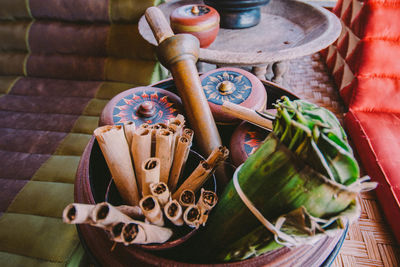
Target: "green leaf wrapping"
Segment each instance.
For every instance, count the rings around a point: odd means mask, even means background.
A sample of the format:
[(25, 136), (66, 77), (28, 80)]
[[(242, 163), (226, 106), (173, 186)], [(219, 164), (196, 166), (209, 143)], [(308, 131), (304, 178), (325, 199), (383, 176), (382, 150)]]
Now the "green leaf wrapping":
[(359, 179), (359, 169), (344, 131), (336, 117), (329, 111), (302, 100), (290, 101), (287, 97), (276, 103), (277, 112), (273, 131), (253, 155), (248, 158), (237, 173), (237, 181), (242, 191), (260, 213), (270, 222), (274, 222), (275, 226), (270, 224), (262, 225), (241, 199), (232, 180), (227, 186), (221, 196), (219, 202), (210, 215), (207, 227), (197, 241), (197, 246), (202, 250), (200, 254), (204, 258), (228, 261), (243, 259), (261, 254), (284, 245), (302, 243), (317, 239), (328, 232), (337, 231), (341, 226), (341, 217), (353, 222), (359, 215), (356, 198), (360, 190), (373, 188), (377, 185), (373, 183), (363, 183), (365, 179)]
[[(359, 215), (359, 208), (352, 204), (346, 209), (345, 213), (341, 213), (330, 222), (325, 223), (318, 219), (311, 216), (303, 206), (279, 217), (274, 223), (283, 232), (296, 238), (299, 243), (308, 244), (312, 244), (316, 242), (322, 237), (326, 235), (336, 235), (343, 227), (340, 215), (344, 217), (349, 213)], [(277, 242), (273, 234), (267, 230), (264, 226), (260, 226), (234, 243), (223, 249), (217, 257), (219, 260), (228, 261), (235, 261), (242, 260), (256, 256), (262, 255), (264, 253), (285, 246), (281, 242)]]
[[(308, 213), (315, 217), (328, 218), (337, 215), (354, 202), (358, 192), (349, 190), (344, 186), (323, 176), (305, 164), (280, 142), (274, 134), (270, 134), (258, 150), (243, 165), (238, 174), (238, 182), (246, 195), (267, 220), (273, 220), (284, 214), (303, 206), (307, 209)], [(217, 206), (210, 216), (207, 227), (202, 234), (200, 242), (205, 254), (212, 258), (220, 254), (221, 248), (225, 248), (246, 235), (261, 224), (244, 204), (238, 195), (231, 180), (224, 191)]]

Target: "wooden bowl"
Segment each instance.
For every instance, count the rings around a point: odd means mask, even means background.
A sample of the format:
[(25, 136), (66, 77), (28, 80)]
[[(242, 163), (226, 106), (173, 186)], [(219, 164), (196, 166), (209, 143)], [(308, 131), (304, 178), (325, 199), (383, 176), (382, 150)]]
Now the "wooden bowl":
[[(173, 247), (169, 249), (157, 250), (149, 250), (135, 246), (130, 246), (126, 247), (122, 244), (117, 244), (114, 248), (114, 244), (109, 238), (105, 231), (88, 225), (77, 225), (77, 229), (80, 237), (81, 243), (96, 266), (127, 266), (131, 265), (140, 266), (191, 266), (195, 267), (206, 266), (207, 262), (211, 266), (231, 267), (240, 266), (244, 267), (253, 266), (267, 266), (272, 267), (291, 266), (295, 265), (302, 266), (329, 266), (335, 256), (340, 248), (346, 235), (346, 231), (334, 237), (327, 237), (319, 241), (312, 246), (306, 245), (292, 249), (284, 247), (253, 258), (237, 262), (212, 262), (208, 259), (204, 259), (200, 262), (192, 259), (189, 254), (195, 248), (191, 243), (195, 237), (201, 233), (201, 229), (196, 234), (178, 246)], [(74, 197), (76, 202), (80, 203), (93, 204), (105, 201), (106, 190), (109, 185), (111, 177), (105, 164), (100, 164), (94, 169), (90, 162), (101, 159), (102, 155), (98, 146), (94, 148), (95, 138), (93, 137), (87, 146), (81, 158), (76, 175)], [(276, 85), (263, 81), (268, 94), (267, 108), (272, 108), (272, 104), (283, 95), (289, 96), (292, 100), (298, 98)], [(172, 79), (168, 79), (153, 85), (173, 92), (177, 92)]]
[(219, 22), (220, 18), (218, 13), (213, 7), (208, 6), (204, 5), (185, 5), (180, 7), (176, 9), (171, 13), (170, 18), (171, 27), (175, 33), (188, 33), (193, 35), (199, 39), (201, 48), (206, 48), (210, 46), (212, 42), (216, 39), (219, 29)]

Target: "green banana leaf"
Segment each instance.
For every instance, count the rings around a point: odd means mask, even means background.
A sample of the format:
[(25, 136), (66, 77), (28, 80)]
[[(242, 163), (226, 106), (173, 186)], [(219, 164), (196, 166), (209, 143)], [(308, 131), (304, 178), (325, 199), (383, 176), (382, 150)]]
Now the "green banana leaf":
[[(302, 100), (291, 101), (285, 97), (276, 103), (277, 112), (272, 131), (254, 154), (250, 156), (235, 174), (234, 178), (227, 186), (221, 196), (219, 202), (210, 215), (207, 226), (197, 240), (196, 246), (200, 248), (202, 257), (227, 261), (240, 260), (259, 255), (284, 245), (287, 246), (303, 244), (317, 240), (328, 233), (338, 231), (342, 225), (342, 220), (354, 221), (360, 215), (356, 203), (357, 195), (364, 189), (374, 189), (377, 183), (366, 183), (364, 179), (358, 179), (360, 172), (344, 131), (334, 114), (327, 110)], [(249, 206), (257, 210), (250, 211)]]
[[(238, 181), (243, 191), (250, 199), (254, 205), (268, 220), (272, 220), (299, 207), (304, 206), (313, 217), (329, 218), (336, 215), (346, 209), (355, 199), (358, 192), (349, 190), (344, 186), (323, 176), (298, 159), (293, 152), (286, 148), (274, 134), (270, 134), (259, 149), (251, 156), (252, 160), (247, 160), (243, 165), (238, 173)], [(246, 206), (238, 195), (232, 180), (224, 191), (217, 206), (210, 216), (207, 226), (201, 237), (200, 246), (204, 249), (204, 253), (210, 257), (215, 257), (220, 248), (227, 247), (259, 226), (259, 222)]]
[(345, 133), (335, 115), (328, 110), (317, 106), (311, 103), (301, 100), (291, 101), (285, 97), (276, 103), (277, 111), (276, 119), (274, 122), (274, 133), (279, 137), (280, 141), (293, 151), (303, 160), (309, 165), (319, 172), (333, 180), (346, 185), (354, 182), (360, 175), (358, 164), (354, 157)]
[[(346, 222), (343, 221), (342, 217), (349, 218), (349, 213), (357, 217), (359, 216), (359, 209), (358, 204), (352, 204), (343, 213), (329, 221), (319, 219), (311, 216), (303, 206), (279, 217), (274, 223), (278, 227), (280, 231), (288, 235), (295, 237), (297, 242), (303, 244), (312, 244), (316, 242), (322, 237), (329, 235), (333, 236), (339, 234), (345, 225)], [(285, 244), (279, 240), (279, 237), (275, 236), (263, 226), (259, 226), (254, 230), (231, 245), (222, 250), (217, 257), (219, 260), (226, 261), (238, 261), (261, 255), (265, 253), (285, 246)]]

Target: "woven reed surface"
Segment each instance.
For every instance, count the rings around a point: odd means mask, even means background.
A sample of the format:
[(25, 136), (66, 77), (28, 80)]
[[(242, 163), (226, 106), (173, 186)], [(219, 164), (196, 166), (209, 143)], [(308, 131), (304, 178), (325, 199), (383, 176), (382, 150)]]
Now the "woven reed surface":
[[(400, 266), (400, 247), (396, 242), (389, 227), (385, 221), (374, 191), (361, 194), (360, 199), (362, 210), (361, 216), (358, 221), (350, 226), (347, 236), (339, 253), (332, 266), (344, 266), (348, 267), (353, 266)], [(285, 82), (289, 89), (301, 98), (317, 104), (330, 110), (342, 121), (344, 111), (343, 104), (340, 99), (334, 84), (319, 54), (312, 55), (293, 60), (289, 62), (289, 69), (285, 76)]]

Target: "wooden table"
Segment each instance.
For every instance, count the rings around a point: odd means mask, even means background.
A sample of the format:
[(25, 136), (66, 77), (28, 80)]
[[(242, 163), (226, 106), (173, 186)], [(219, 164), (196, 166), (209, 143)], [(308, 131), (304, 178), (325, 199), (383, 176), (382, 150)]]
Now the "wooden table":
[[(245, 29), (220, 29), (218, 36), (208, 49), (200, 49), (199, 61), (214, 64), (218, 66), (234, 66), (251, 67), (254, 74), (261, 79), (265, 79), (268, 67), (272, 69), (273, 73), (272, 81), (280, 83), (287, 68), (285, 61), (317, 52), (333, 43), (338, 37), (341, 31), (341, 25), (339, 19), (331, 12), (321, 7), (294, 0), (272, 0), (268, 5), (261, 7), (261, 22), (256, 26)], [(168, 19), (172, 11), (180, 6), (188, 4), (204, 4), (201, 0), (182, 0), (165, 3), (159, 6)], [(154, 37), (144, 17), (139, 20), (139, 32), (150, 44), (157, 45)]]

